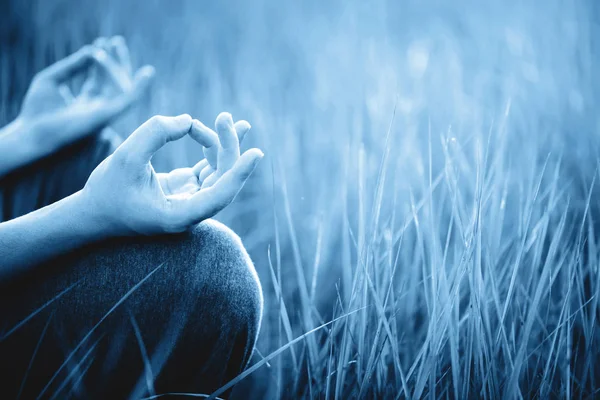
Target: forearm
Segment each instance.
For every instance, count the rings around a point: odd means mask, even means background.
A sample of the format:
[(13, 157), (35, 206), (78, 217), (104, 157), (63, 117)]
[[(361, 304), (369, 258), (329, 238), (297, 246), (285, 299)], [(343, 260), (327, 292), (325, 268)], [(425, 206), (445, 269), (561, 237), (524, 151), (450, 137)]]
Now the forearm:
[(86, 204), (80, 191), (51, 205), (7, 222), (0, 223), (0, 283), (27, 272), (37, 265), (56, 256), (63, 254), (92, 242), (100, 240), (109, 236), (102, 220), (94, 215)]
[[(74, 138), (68, 136), (64, 138), (59, 130), (50, 134), (45, 134), (43, 130), (34, 123), (33, 123), (18, 118), (0, 130), (0, 178), (14, 170), (27, 165), (50, 155), (73, 142)], [(99, 132), (110, 131), (106, 137), (120, 137), (112, 128), (105, 126)], [(97, 131), (90, 130), (90, 132), (79, 136), (83, 137), (92, 134)]]
[(0, 177), (4, 176), (12, 171), (35, 161), (46, 155), (52, 149), (44, 149), (40, 142), (34, 126), (18, 118), (0, 130)]

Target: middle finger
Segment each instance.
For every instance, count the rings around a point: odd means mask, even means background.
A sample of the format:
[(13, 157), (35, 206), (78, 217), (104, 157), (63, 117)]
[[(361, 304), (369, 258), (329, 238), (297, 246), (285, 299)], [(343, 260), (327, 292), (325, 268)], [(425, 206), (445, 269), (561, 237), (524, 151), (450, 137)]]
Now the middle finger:
[[(238, 141), (238, 150), (241, 143), (242, 143), (247, 132), (251, 129), (251, 125), (245, 120), (240, 120), (235, 123), (234, 127)], [(216, 170), (218, 165), (218, 157), (220, 146), (213, 146), (215, 147), (207, 148), (203, 149), (205, 156), (212, 168)], [(200, 129), (211, 132), (216, 136), (217, 134), (216, 132), (202, 124)], [(220, 137), (219, 140), (220, 143)]]

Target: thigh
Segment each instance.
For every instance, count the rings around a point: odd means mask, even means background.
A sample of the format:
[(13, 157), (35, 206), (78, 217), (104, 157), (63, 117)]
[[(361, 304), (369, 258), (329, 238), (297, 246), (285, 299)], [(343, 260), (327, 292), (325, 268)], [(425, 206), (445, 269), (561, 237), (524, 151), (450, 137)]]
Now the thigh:
[(18, 217), (62, 199), (83, 188), (89, 176), (96, 166), (116, 149), (122, 140), (113, 130), (105, 129), (102, 133), (92, 135), (57, 152), (36, 162), (14, 171), (0, 179), (0, 222)]
[(250, 357), (260, 323), (262, 296), (254, 268), (238, 237), (220, 223), (206, 221), (187, 234), (116, 240), (85, 248), (42, 266), (37, 273), (0, 290), (0, 378), (4, 398), (14, 398), (22, 389), (24, 398), (36, 397), (43, 392), (45, 397), (126, 398), (130, 394), (140, 397), (146, 394), (172, 392), (212, 392), (240, 373)]

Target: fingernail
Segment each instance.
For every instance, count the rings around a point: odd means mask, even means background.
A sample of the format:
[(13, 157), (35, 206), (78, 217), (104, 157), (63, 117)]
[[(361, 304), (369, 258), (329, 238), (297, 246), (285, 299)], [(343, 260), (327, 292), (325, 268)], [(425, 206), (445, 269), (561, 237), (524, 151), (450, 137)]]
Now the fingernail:
[(229, 130), (233, 128), (233, 122), (232, 115), (228, 112), (221, 112), (217, 117), (216, 122), (215, 124), (217, 128), (222, 124), (226, 126)]
[(259, 151), (255, 159), (254, 160), (252, 169), (254, 170), (258, 165), (263, 158), (264, 157), (264, 153), (261, 152), (263, 151)]
[(185, 113), (187, 114), (182, 114), (176, 117), (175, 117), (178, 123), (179, 122), (187, 126), (189, 125), (190, 130), (191, 129), (192, 123), (192, 118), (189, 114)]
[(252, 127), (250, 123), (247, 121), (243, 120), (239, 122), (243, 125), (243, 127), (246, 131), (251, 129)]

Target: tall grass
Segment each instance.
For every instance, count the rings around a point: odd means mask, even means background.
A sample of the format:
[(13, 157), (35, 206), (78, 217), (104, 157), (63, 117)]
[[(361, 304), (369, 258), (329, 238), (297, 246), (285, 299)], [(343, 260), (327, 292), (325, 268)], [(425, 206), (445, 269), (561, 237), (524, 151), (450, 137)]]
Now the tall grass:
[[(6, 32), (0, 66), (0, 109), (6, 121), (12, 116), (33, 71), (100, 35), (124, 34), (132, 50), (134, 61), (156, 64), (159, 76), (152, 96), (118, 125), (125, 133), (151, 114), (188, 112), (208, 122), (223, 108), (253, 124), (250, 142), (267, 150), (265, 162), (238, 200), (219, 217), (240, 234), (257, 267), (265, 294), (265, 314), (256, 353), (247, 371), (231, 382), (237, 397), (292, 398), (592, 398), (598, 394), (598, 292), (600, 285), (596, 195), (598, 135), (596, 61), (597, 6), (592, 2), (477, 2), (349, 1), (283, 3), (264, 0), (221, 4), (191, 1), (159, 2), (108, 1), (85, 3), (66, 1), (11, 3), (10, 20), (18, 22)], [(170, 146), (154, 160), (160, 170), (191, 163), (200, 157), (199, 149), (187, 142)]]

